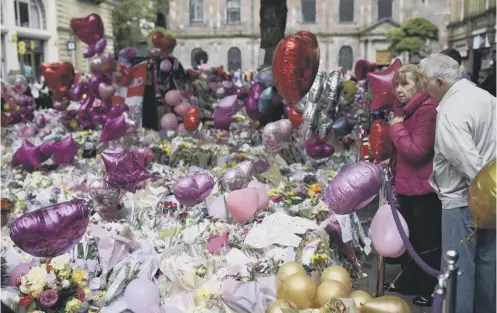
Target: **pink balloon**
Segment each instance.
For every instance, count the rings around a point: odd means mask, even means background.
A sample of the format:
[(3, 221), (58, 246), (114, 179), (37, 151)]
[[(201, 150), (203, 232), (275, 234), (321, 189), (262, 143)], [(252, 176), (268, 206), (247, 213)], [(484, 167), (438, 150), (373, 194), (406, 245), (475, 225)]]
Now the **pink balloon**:
[(178, 132), (183, 135), (186, 134), (188, 134), (188, 132), (187, 132), (183, 123), (180, 123), (178, 126)]
[(135, 313), (148, 313), (159, 312), (160, 300), (160, 291), (158, 286), (152, 281), (148, 279), (144, 278), (137, 278), (129, 283), (126, 288), (124, 296), (126, 304), (128, 309)]
[(171, 90), (166, 93), (165, 98), (166, 103), (172, 106), (175, 106), (181, 103), (181, 95), (180, 91), (176, 90)]
[[(406, 248), (396, 226), (390, 206), (388, 204), (380, 207), (373, 218), (370, 228), (370, 233), (373, 245), (376, 251), (382, 256), (394, 258), (399, 257), (405, 252)], [(406, 234), (409, 235), (409, 232), (407, 224), (405, 220), (399, 212), (399, 215), (402, 226)]]
[(32, 264), (28, 263), (22, 263), (17, 265), (13, 268), (9, 274), (9, 277), (7, 283), (8, 286), (17, 287), (19, 287), (21, 283), (21, 277), (26, 275), (28, 273), (32, 266)]
[(160, 64), (160, 70), (163, 72), (169, 72), (172, 68), (172, 63), (168, 60), (170, 59), (164, 59)]
[(160, 123), (162, 128), (167, 130), (176, 131), (178, 128), (178, 119), (174, 113), (167, 113), (161, 118), (161, 122)]
[(211, 217), (222, 220), (227, 220), (228, 218), (225, 198), (224, 195), (221, 195), (216, 198), (208, 207), (208, 213)]
[(184, 118), (185, 115), (188, 110), (191, 106), (190, 104), (186, 102), (183, 102), (178, 105), (174, 107), (174, 111), (181, 117)]
[(264, 210), (268, 205), (269, 203), (269, 198), (265, 189), (259, 188), (252, 188), (257, 192), (259, 201), (258, 204), (258, 211)]
[(226, 200), (226, 205), (231, 215), (236, 222), (241, 223), (248, 221), (258, 209), (259, 205), (259, 197), (258, 193), (255, 189), (249, 188), (245, 188), (238, 190), (232, 191), (228, 196)]

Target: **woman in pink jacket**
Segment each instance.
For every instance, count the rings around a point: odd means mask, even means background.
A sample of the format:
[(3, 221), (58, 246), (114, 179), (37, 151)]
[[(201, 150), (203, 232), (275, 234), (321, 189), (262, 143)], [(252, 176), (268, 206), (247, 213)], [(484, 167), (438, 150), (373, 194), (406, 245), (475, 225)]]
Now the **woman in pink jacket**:
[[(434, 152), (434, 146), (437, 110), (438, 103), (430, 98), (428, 94), (424, 92), (424, 78), (417, 65), (404, 65), (396, 73), (392, 82), (400, 105), (395, 108), (395, 115), (390, 122), (390, 135), (393, 145), (392, 153), (390, 161), (394, 175), (393, 181), (399, 202), (399, 210), (407, 222), (409, 229), (409, 238), (415, 249), (428, 265), (439, 270), (441, 259), (441, 203), (428, 181), (432, 172)], [(395, 292), (418, 295), (413, 301), (414, 305), (425, 306), (430, 306), (432, 294), (437, 281), (426, 274), (405, 254), (401, 259), (402, 271), (400, 277), (394, 284), (388, 284), (387, 289)]]

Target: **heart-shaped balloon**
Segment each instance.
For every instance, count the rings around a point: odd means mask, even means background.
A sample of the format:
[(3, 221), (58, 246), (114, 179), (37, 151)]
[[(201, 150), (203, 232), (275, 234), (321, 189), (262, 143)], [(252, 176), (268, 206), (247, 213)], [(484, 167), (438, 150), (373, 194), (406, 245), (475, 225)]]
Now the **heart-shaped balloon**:
[(173, 186), (172, 190), (178, 202), (186, 206), (191, 207), (195, 206), (203, 201), (208, 197), (212, 190), (214, 186), (214, 180), (210, 174), (204, 173), (197, 173), (196, 175), (190, 176), (180, 178)]
[(288, 36), (281, 40), (274, 52), (272, 69), (274, 82), (275, 86), (279, 93), (288, 104), (293, 106), (298, 103), (301, 99), (309, 90), (313, 83), (318, 71), (319, 65), (319, 48), (317, 39), (315, 35), (306, 31), (302, 31), (292, 35)]
[(167, 37), (161, 32), (155, 32), (152, 36), (152, 44), (155, 48), (159, 48), (160, 49), (168, 55), (172, 53), (176, 45), (176, 39), (172, 37)]
[(253, 163), (250, 161), (243, 161), (233, 168), (229, 170), (224, 174), (222, 182), (225, 189), (230, 191), (237, 190), (243, 188), (245, 184), (246, 184), (250, 181), (253, 171)]
[(283, 148), (283, 145), (286, 140), (291, 134), (293, 128), (291, 121), (287, 119), (283, 119), (278, 121), (267, 124), (264, 128), (262, 134), (263, 143), (265, 147), (273, 151), (277, 151)]
[(226, 206), (234, 220), (239, 223), (245, 222), (249, 220), (257, 210), (259, 207), (259, 198), (258, 194), (256, 190), (252, 188), (245, 188), (238, 190), (232, 191), (228, 196), (226, 200)]
[[(45, 79), (45, 82), (50, 90), (54, 92), (58, 92), (59, 96), (63, 96), (68, 93), (70, 88), (73, 83), (75, 75), (75, 70), (73, 66), (70, 62), (55, 62), (51, 63), (42, 63), (40, 66), (41, 72)], [(58, 98), (53, 100), (59, 100)]]
[(198, 107), (190, 107), (187, 111), (185, 115), (183, 123), (185, 128), (189, 133), (193, 133), (197, 130), (200, 123), (201, 116), (200, 115), (200, 111)]
[(115, 140), (120, 138), (126, 135), (127, 129), (127, 127), (124, 114), (121, 116), (117, 117), (107, 121), (101, 134), (99, 141), (102, 142)]
[(36, 210), (29, 213), (25, 214), (13, 221), (10, 228), (10, 238), (19, 248), (27, 253), (36, 257), (40, 257), (51, 258), (62, 254), (70, 250), (82, 237), (85, 233), (88, 225), (89, 211), (86, 204), (81, 200), (72, 200), (72, 201), (61, 203)]
[(71, 20), (71, 28), (76, 37), (88, 45), (95, 45), (99, 40), (103, 38), (104, 32), (104, 24), (101, 18), (98, 14), (91, 14), (87, 16), (82, 18), (76, 18)]
[(115, 93), (116, 92), (116, 88), (112, 85), (109, 85), (103, 82), (99, 84), (98, 89), (98, 93), (100, 97), (101, 100), (105, 101), (110, 100)]
[(324, 143), (320, 143), (316, 144), (307, 146), (306, 151), (309, 157), (313, 158), (314, 159), (319, 159), (326, 158), (330, 156), (334, 153), (334, 147), (331, 145)]
[(107, 51), (96, 57), (92, 59), (90, 63), (91, 72), (97, 75), (106, 75), (110, 77), (115, 70), (116, 68), (116, 61), (114, 58), (113, 54), (111, 52)]

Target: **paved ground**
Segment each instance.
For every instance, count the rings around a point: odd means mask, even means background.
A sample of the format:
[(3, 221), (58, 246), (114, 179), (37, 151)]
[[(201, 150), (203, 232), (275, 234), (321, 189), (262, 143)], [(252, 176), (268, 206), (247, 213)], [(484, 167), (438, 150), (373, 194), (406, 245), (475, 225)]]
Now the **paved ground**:
[[(373, 252), (371, 256), (369, 268), (367, 270), (367, 277), (356, 281), (355, 284), (356, 284), (355, 289), (367, 290), (370, 294), (374, 295), (376, 293), (377, 271), (377, 258), (375, 253)], [(418, 307), (412, 304), (412, 298), (415, 296), (404, 296), (397, 293), (385, 292), (385, 295), (393, 295), (402, 297), (411, 307), (412, 313), (431, 313), (431, 308), (424, 308)], [(400, 266), (396, 265), (391, 265), (385, 264), (385, 282), (393, 282), (400, 271)], [(371, 205), (364, 209), (359, 212), (359, 217), (361, 221), (366, 221), (374, 216), (375, 211), (378, 206), (378, 202), (374, 201), (377, 203), (372, 203)]]

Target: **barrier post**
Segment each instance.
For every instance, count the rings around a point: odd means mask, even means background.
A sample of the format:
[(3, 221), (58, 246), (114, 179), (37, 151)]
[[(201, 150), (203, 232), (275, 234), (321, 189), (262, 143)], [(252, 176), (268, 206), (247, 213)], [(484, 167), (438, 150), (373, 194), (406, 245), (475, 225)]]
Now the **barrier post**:
[(377, 257), (377, 278), (376, 293), (376, 297), (380, 297), (384, 295), (384, 290), (385, 266), (385, 262), (384, 257), (378, 254)]
[(446, 291), (444, 305), (444, 313), (455, 313), (456, 302), (457, 282), (458, 270), (459, 270), (457, 262), (458, 260), (458, 252), (454, 250), (450, 250), (446, 252), (445, 258), (447, 263), (447, 271), (445, 275), (446, 277)]

